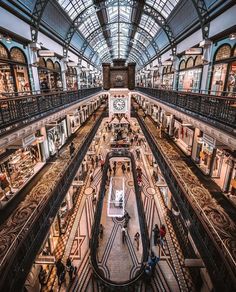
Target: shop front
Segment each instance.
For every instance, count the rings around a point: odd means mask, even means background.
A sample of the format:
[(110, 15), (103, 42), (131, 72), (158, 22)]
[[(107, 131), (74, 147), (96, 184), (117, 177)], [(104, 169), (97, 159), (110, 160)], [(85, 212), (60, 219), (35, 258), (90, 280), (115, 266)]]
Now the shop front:
[(50, 156), (51, 156), (55, 155), (60, 148), (65, 144), (68, 137), (67, 126), (66, 118), (62, 118), (64, 119), (59, 120), (54, 123), (53, 123), (46, 125), (46, 129), (47, 137), (49, 152)]
[(73, 198), (74, 194), (78, 194), (77, 189), (71, 186), (67, 193), (65, 198), (60, 207), (57, 214), (52, 223), (48, 234), (42, 245), (29, 274), (25, 286), (29, 285), (39, 280), (38, 288), (39, 286), (39, 291), (42, 286), (47, 285), (48, 282), (55, 266), (56, 258), (55, 256), (59, 241), (62, 235), (66, 232), (69, 222), (72, 208), (74, 207), (73, 202)]
[(23, 51), (16, 47), (12, 47), (10, 51), (0, 42), (0, 97), (6, 97), (10, 95), (8, 94), (18, 93), (18, 95), (24, 94), (31, 91), (29, 80), (29, 76), (27, 60), (25, 55)]
[(225, 149), (223, 145), (212, 137), (204, 133), (201, 135), (203, 136), (198, 138), (198, 145), (195, 160), (197, 164), (203, 172), (205, 174), (210, 176), (216, 182), (223, 192), (227, 193), (230, 192), (231, 184), (234, 174), (234, 159), (231, 152)]
[(61, 68), (59, 62), (56, 61), (55, 63), (50, 59), (45, 60), (44, 58), (40, 57), (39, 60), (39, 64), (38, 71), (40, 84), (41, 90), (45, 92), (46, 93), (50, 91), (51, 90), (53, 91), (58, 90), (62, 90), (62, 83)]
[(230, 44), (225, 44), (221, 46), (218, 49), (215, 53), (213, 63), (214, 63), (213, 68), (213, 70), (211, 80), (210, 93), (215, 95), (219, 95), (236, 96), (236, 48), (234, 45), (233, 49)]
[(81, 115), (78, 109), (73, 112), (74, 113), (69, 113), (67, 116), (67, 120), (68, 126), (70, 129), (70, 133), (72, 134), (76, 132), (79, 128), (81, 125)]
[(76, 68), (72, 67), (68, 67), (67, 71), (66, 72), (66, 76), (67, 90), (77, 90), (78, 88), (78, 81), (77, 72)]
[(155, 88), (159, 88), (161, 84), (161, 77), (159, 71), (160, 70), (155, 70), (153, 74), (153, 87)]
[(32, 134), (18, 141), (13, 145), (9, 146), (10, 152), (13, 153), (8, 156), (5, 155), (5, 157), (0, 163), (0, 208), (4, 208), (19, 192), (32, 178), (36, 174), (37, 174), (44, 165), (43, 157), (41, 151), (41, 143), (37, 139), (36, 134)]
[(184, 91), (199, 92), (201, 84), (202, 68), (202, 55), (200, 55), (196, 57), (189, 57), (187, 60), (183, 59), (180, 63), (179, 67), (178, 84), (178, 90), (180, 91)]
[(191, 154), (193, 143), (194, 132), (194, 128), (189, 124), (186, 124), (176, 119), (175, 118), (174, 123), (173, 136), (176, 143), (183, 151), (186, 155), (190, 156)]
[(162, 85), (163, 89), (168, 89), (172, 90), (173, 88), (174, 73), (174, 69), (172, 65), (168, 65), (163, 68), (162, 75)]

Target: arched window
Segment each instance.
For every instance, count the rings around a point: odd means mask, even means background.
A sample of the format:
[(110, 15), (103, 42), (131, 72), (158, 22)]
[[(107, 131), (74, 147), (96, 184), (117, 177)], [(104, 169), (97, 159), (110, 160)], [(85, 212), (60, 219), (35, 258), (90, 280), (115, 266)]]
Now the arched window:
[(234, 48), (233, 56), (236, 57), (236, 45)]
[(58, 72), (62, 71), (61, 70), (61, 67), (59, 63), (60, 62), (55, 62), (54, 67), (54, 69)]
[(163, 74), (162, 72), (163, 75), (167, 73), (167, 68), (165, 66), (163, 69)]
[(217, 51), (215, 55), (215, 61), (223, 60), (229, 58), (230, 58), (231, 54), (231, 49), (230, 45), (226, 44), (228, 45), (224, 45), (220, 47)]
[(195, 66), (199, 66), (203, 64), (202, 57), (202, 55), (200, 55), (196, 57), (195, 62)]
[(44, 59), (41, 57), (40, 56), (38, 63), (39, 67), (45, 68), (46, 67), (46, 63)]
[(192, 68), (194, 65), (194, 61), (192, 57), (188, 58), (188, 59), (186, 63), (186, 68)]
[(185, 60), (182, 60), (179, 65), (179, 70), (184, 70), (186, 65), (185, 62)]
[(46, 67), (51, 70), (54, 70), (54, 65), (51, 59), (48, 59), (46, 62)]
[(6, 59), (10, 59), (9, 58), (8, 52), (4, 45), (0, 43), (0, 58)]
[(23, 63), (27, 63), (24, 53), (18, 48), (15, 48), (15, 47), (11, 49), (10, 54), (11, 60), (15, 61), (16, 62)]

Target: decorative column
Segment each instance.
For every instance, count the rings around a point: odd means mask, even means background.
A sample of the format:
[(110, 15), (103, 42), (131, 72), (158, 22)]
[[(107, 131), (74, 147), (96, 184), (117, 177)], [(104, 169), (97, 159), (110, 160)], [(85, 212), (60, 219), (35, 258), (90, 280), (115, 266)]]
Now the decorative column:
[(174, 69), (173, 85), (173, 90), (177, 90), (178, 88), (179, 71), (179, 58), (175, 56), (173, 58), (173, 65), (172, 65)]
[(67, 69), (67, 63), (65, 58), (63, 58), (61, 62), (61, 71), (62, 81), (63, 91), (66, 91), (67, 89), (66, 73)]
[(211, 54), (213, 46), (213, 44), (210, 40), (206, 40), (204, 41), (203, 50), (203, 66), (201, 84), (201, 88), (200, 86), (201, 91), (205, 92), (205, 90), (209, 88), (209, 86), (208, 82), (209, 82), (211, 78), (212, 65), (210, 62), (211, 58)]
[(223, 192), (228, 193), (230, 188), (230, 184), (232, 179), (233, 172), (234, 170), (235, 162), (233, 158), (231, 158), (228, 163), (230, 164), (227, 167), (226, 173), (225, 176), (226, 179), (225, 180), (223, 188)]
[(104, 63), (102, 64), (103, 68), (103, 86), (104, 90), (109, 90), (110, 88), (110, 63)]
[(30, 44), (28, 47), (29, 57), (30, 81), (32, 91), (40, 91), (40, 83), (37, 66), (38, 66), (38, 59), (37, 50), (33, 45), (35, 44)]

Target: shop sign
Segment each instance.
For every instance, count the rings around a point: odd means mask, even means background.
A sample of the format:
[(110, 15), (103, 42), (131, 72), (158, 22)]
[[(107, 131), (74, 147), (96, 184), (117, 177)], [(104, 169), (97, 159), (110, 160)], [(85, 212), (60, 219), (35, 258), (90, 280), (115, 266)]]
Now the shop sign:
[(83, 186), (84, 185), (84, 181), (73, 181), (73, 186)]
[(202, 141), (209, 145), (210, 146), (214, 148), (215, 148), (216, 144), (216, 140), (212, 137), (204, 133), (203, 134)]
[(41, 57), (54, 57), (55, 56), (55, 52), (54, 51), (46, 50), (39, 50), (38, 52), (38, 56)]
[(36, 139), (35, 134), (32, 134), (28, 136), (23, 138), (22, 141), (22, 143), (23, 147), (27, 147), (27, 146), (32, 144)]

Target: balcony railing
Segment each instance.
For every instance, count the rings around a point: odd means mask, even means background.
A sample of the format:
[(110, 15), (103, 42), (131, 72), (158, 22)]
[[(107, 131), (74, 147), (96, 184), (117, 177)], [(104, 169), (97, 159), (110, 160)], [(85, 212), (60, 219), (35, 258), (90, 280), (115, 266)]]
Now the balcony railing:
[(233, 132), (236, 128), (236, 98), (232, 97), (226, 97), (211, 95), (196, 93), (167, 90), (152, 88), (137, 87), (136, 89), (141, 92), (152, 97), (157, 100), (170, 106), (175, 108), (188, 114), (193, 114), (206, 122), (212, 124), (225, 130), (229, 132)]
[(8, 131), (24, 125), (28, 122), (34, 121), (36, 119), (41, 118), (64, 107), (74, 103), (80, 101), (89, 96), (97, 93), (102, 90), (99, 86), (98, 88), (92, 88), (74, 91), (61, 91), (46, 93), (44, 94), (28, 95), (11, 98), (0, 98), (0, 135)]

